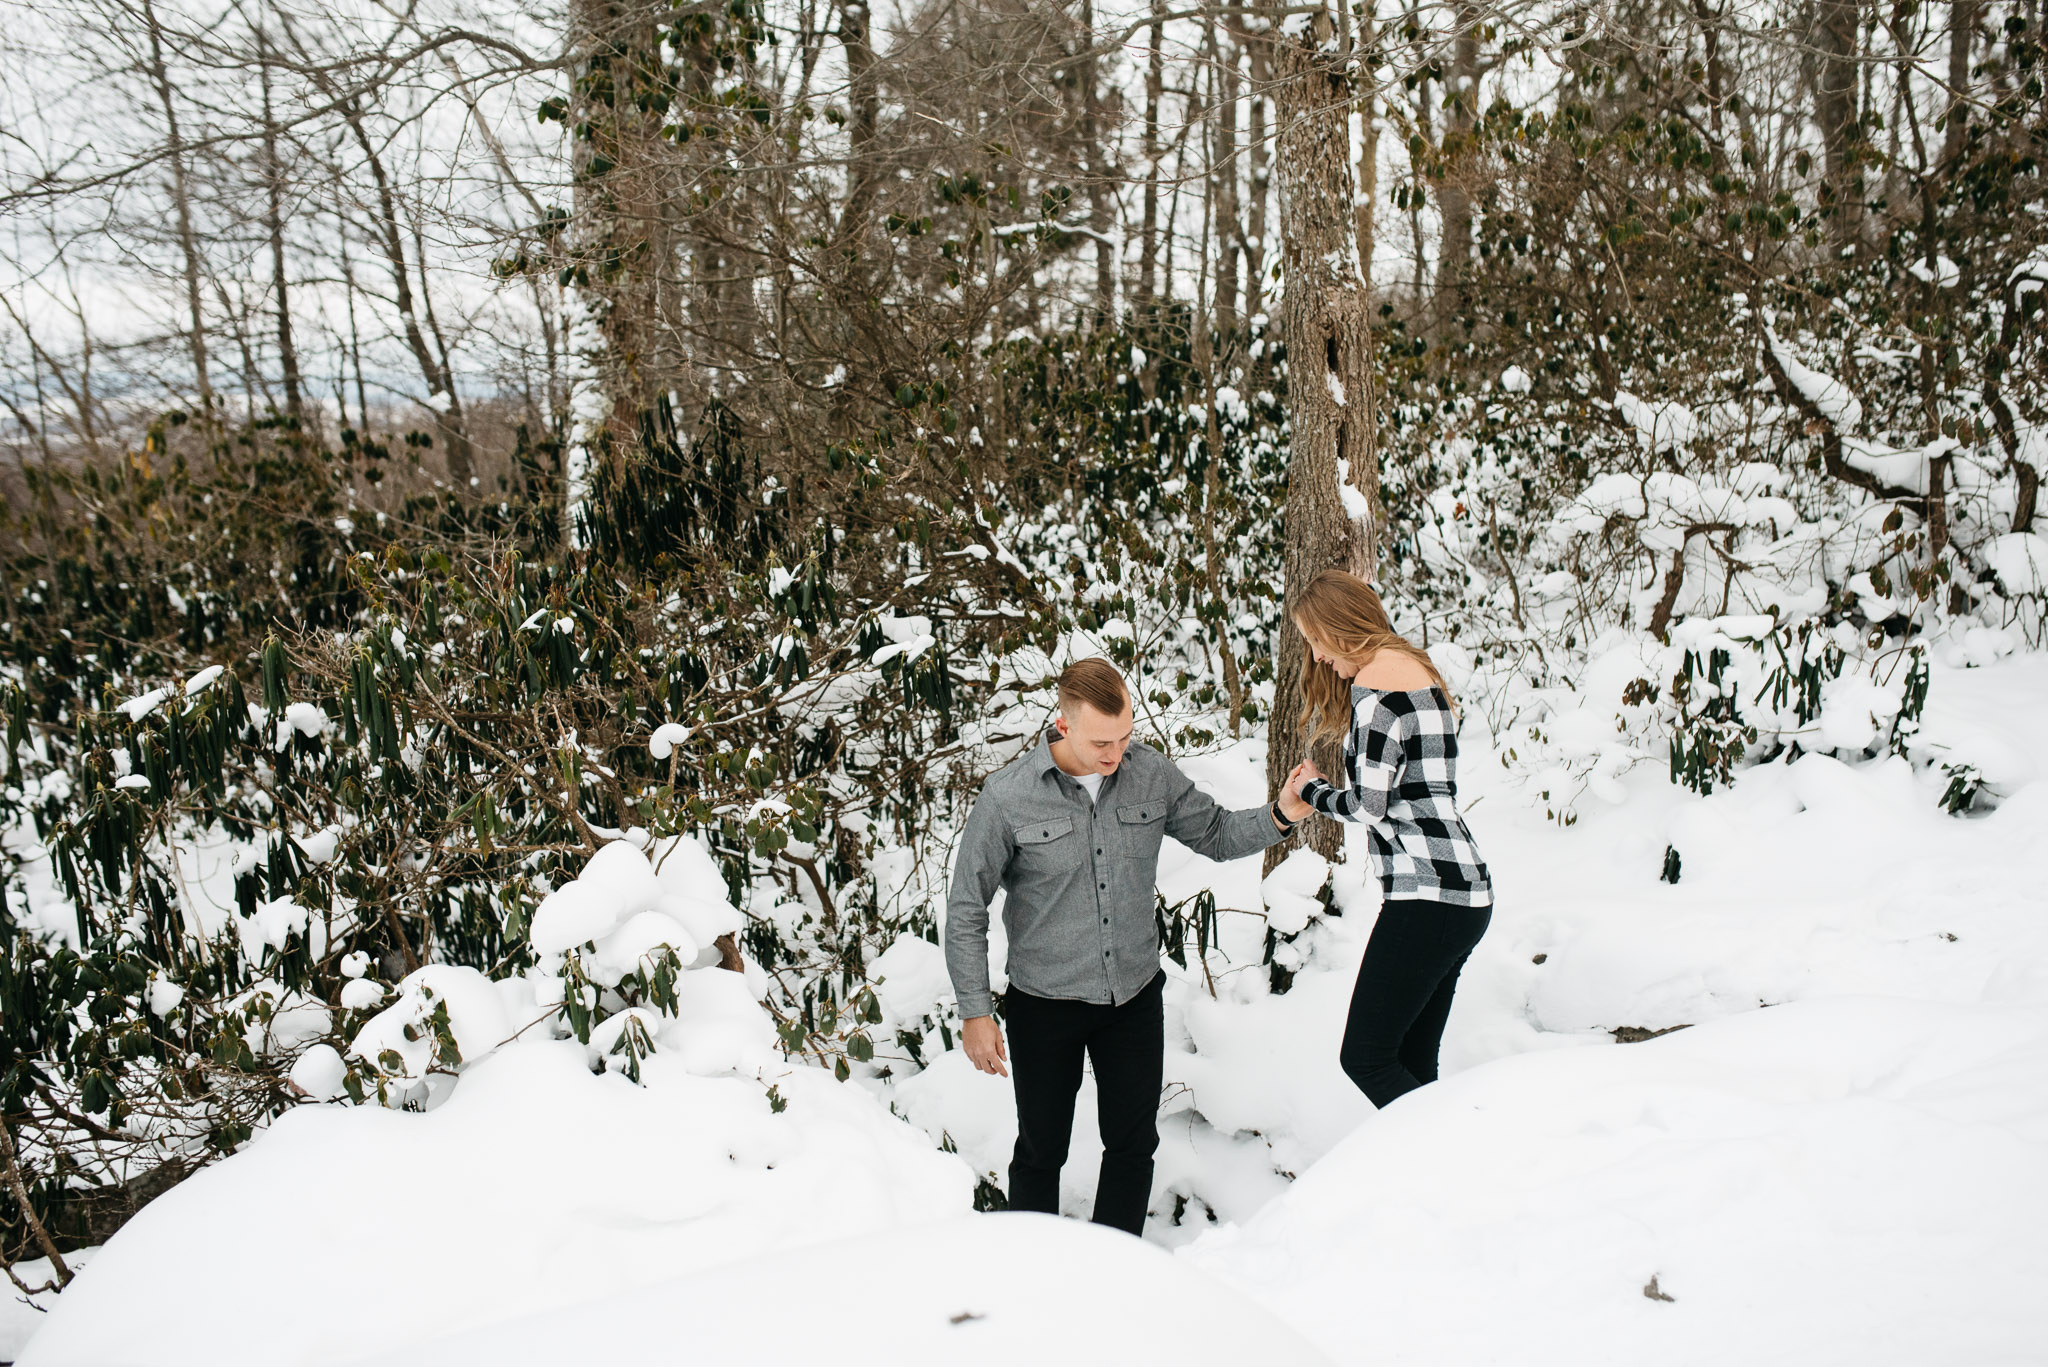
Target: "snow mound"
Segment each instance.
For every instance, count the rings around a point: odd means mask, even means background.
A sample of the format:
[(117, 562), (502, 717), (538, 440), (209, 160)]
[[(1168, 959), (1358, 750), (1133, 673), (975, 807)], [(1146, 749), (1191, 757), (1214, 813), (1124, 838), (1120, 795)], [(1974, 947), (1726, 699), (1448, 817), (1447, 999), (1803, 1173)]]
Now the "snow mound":
[[(251, 1146), (167, 1192), (123, 1228), (60, 1299), (20, 1360), (21, 1367), (258, 1363), (295, 1367), (355, 1360), (385, 1347), (476, 1331), (621, 1292), (695, 1357), (709, 1334), (747, 1335), (760, 1361), (764, 1326), (838, 1295), (859, 1296), (862, 1307), (904, 1303), (901, 1283), (850, 1274), (851, 1266), (878, 1267), (871, 1249), (901, 1225), (944, 1219), (971, 1206), (972, 1174), (868, 1095), (816, 1068), (783, 1064), (758, 1076), (698, 1077), (666, 1048), (643, 1061), (640, 1087), (613, 1072), (594, 1076), (575, 1040), (510, 1043), (468, 1068), (446, 1102), (423, 1114), (366, 1107), (304, 1106), (287, 1113)], [(679, 1311), (666, 1290), (635, 1300), (630, 1292), (775, 1253), (777, 1261), (733, 1282), (754, 1287), (763, 1316)], [(960, 1257), (962, 1235), (910, 1239), (935, 1269), (960, 1268), (960, 1289), (985, 1282), (981, 1261)], [(860, 1231), (865, 1249), (857, 1260), (800, 1251)], [(1015, 1324), (1029, 1300), (992, 1291), (983, 1307)], [(574, 1310), (547, 1322), (602, 1333), (613, 1318)], [(1154, 1262), (1153, 1286), (1184, 1285), (1176, 1270)], [(840, 1336), (855, 1317), (834, 1312), (817, 1330)], [(499, 1357), (451, 1349), (435, 1361), (495, 1361)], [(1134, 1327), (1153, 1302), (1119, 1299)], [(625, 1360), (622, 1354), (582, 1352), (564, 1360)], [(1060, 1263), (1077, 1270), (1085, 1256), (1068, 1252)], [(715, 971), (685, 978), (741, 978)]]
[(1316, 896), (1329, 876), (1329, 862), (1304, 844), (1291, 852), (1261, 883), (1261, 893), (1267, 912), (1268, 923), (1278, 934), (1299, 934), (1324, 909)]
[(1546, 1364), (1782, 1362), (1888, 1364), (2033, 1360), (2048, 1335), (2048, 1244), (2039, 1239), (2048, 1200), (2048, 1007), (1944, 1005), (1885, 998), (1840, 998), (1757, 1011), (1636, 1045), (1538, 1052), (1495, 1061), (1415, 1093), (1375, 1116), (1249, 1223), (1207, 1234), (1182, 1256), (1267, 1303), (1341, 1363)]
[[(1043, 1363), (1269, 1362), (1314, 1367), (1328, 1360), (1275, 1316), (1153, 1246), (1088, 1224), (1032, 1214), (1003, 1214), (912, 1226), (830, 1245), (811, 1254), (818, 1268), (868, 1267), (899, 1270), (884, 1283), (857, 1276), (802, 1277), (802, 1294), (792, 1297), (792, 1269), (786, 1257), (753, 1261), (612, 1295), (596, 1303), (365, 1357), (382, 1365), (487, 1362), (499, 1367), (550, 1367), (563, 1362), (674, 1362), (679, 1338), (686, 1337), (692, 1367), (828, 1360), (837, 1367), (1035, 1367)], [(1161, 1307), (1181, 1307), (1194, 1313), (1161, 1313)]]
[(473, 1063), (493, 1051), (514, 1029), (506, 1013), (500, 992), (476, 969), (452, 965), (426, 965), (404, 978), (398, 986), (398, 1001), (366, 1022), (351, 1042), (348, 1054), (372, 1062), (383, 1061), (385, 1074), (407, 1083), (421, 1081), (436, 1058), (436, 1013), (443, 1007), (449, 1031), (463, 1064)]
[(672, 949), (684, 968), (718, 963), (717, 937), (741, 930), (742, 916), (726, 899), (726, 887), (710, 852), (694, 837), (681, 836), (656, 841), (645, 854), (633, 840), (614, 840), (598, 850), (578, 877), (549, 894), (536, 909), (529, 934), (537, 955), (556, 956), (590, 945), (583, 964), (595, 981), (614, 986), (624, 975), (645, 967), (660, 948)]
[(1986, 548), (1985, 558), (2008, 592), (2014, 595), (2048, 593), (2048, 539), (2032, 532), (2016, 532), (1993, 538)]

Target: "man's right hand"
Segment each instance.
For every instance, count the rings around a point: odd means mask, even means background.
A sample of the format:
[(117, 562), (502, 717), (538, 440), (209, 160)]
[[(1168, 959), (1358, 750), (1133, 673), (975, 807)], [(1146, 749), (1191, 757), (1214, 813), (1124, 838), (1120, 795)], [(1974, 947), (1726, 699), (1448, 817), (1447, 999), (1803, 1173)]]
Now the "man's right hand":
[(1001, 1030), (992, 1016), (981, 1016), (968, 1019), (963, 1024), (962, 1036), (963, 1046), (970, 1061), (979, 1071), (1007, 1077), (1005, 1046)]

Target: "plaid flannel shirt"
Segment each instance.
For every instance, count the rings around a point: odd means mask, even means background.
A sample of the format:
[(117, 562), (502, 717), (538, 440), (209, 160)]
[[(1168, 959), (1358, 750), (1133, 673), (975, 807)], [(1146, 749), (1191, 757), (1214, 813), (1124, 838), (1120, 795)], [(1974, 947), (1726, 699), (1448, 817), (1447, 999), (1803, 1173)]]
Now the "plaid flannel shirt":
[(1319, 811), (1339, 819), (1370, 823), (1369, 843), (1387, 900), (1425, 900), (1470, 907), (1488, 907), (1493, 900), (1489, 873), (1456, 807), (1457, 723), (1448, 699), (1440, 689), (1386, 691), (1354, 686), (1352, 690), (1352, 727), (1343, 747), (1348, 787), (1340, 788), (1321, 778), (1303, 786), (1302, 797)]

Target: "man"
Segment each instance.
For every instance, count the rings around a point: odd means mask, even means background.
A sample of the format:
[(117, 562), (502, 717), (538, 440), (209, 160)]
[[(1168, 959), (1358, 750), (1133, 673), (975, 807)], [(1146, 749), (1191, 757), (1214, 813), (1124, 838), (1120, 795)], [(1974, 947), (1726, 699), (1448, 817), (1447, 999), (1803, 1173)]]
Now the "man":
[[(1036, 746), (987, 780), (963, 831), (948, 904), (945, 948), (969, 1059), (981, 1071), (1014, 1076), (1019, 1132), (1010, 1170), (1010, 1207), (1055, 1213), (1085, 1053), (1095, 1070), (1103, 1154), (1093, 1221), (1139, 1234), (1148, 1210), (1163, 1069), (1163, 982), (1155, 913), (1156, 870), (1162, 837), (1167, 834), (1209, 858), (1225, 861), (1257, 853), (1283, 838), (1310, 809), (1297, 795), (1297, 782), (1273, 805), (1226, 812), (1159, 752), (1132, 742), (1133, 716), (1125, 681), (1110, 662), (1097, 658), (1072, 663), (1058, 679), (1058, 717)], [(1008, 890), (1003, 915), (1009, 941), (1008, 1050), (991, 1010), (987, 935), (989, 905), (999, 886)]]

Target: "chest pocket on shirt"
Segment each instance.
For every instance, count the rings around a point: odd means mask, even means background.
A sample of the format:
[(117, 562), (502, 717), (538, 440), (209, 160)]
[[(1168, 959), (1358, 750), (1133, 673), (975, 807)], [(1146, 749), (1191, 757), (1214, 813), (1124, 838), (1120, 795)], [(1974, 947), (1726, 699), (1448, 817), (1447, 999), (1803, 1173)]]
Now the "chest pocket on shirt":
[(1075, 832), (1072, 816), (1060, 816), (1016, 824), (1012, 829), (1017, 848), (1016, 861), (1022, 869), (1035, 873), (1051, 873), (1075, 868), (1082, 862), (1084, 841)]
[(1129, 858), (1156, 861), (1163, 837), (1167, 803), (1161, 800), (1119, 805), (1117, 812), (1124, 851)]

